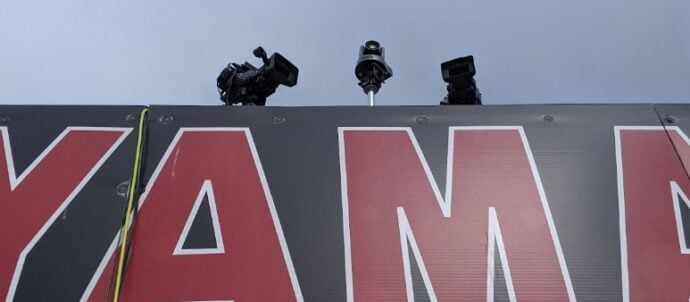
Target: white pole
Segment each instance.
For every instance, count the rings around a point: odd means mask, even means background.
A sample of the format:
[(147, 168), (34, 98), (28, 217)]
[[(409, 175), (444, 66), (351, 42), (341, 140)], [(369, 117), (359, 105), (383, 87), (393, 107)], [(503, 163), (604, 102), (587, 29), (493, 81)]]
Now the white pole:
[(369, 91), (368, 93), (369, 99), (369, 105), (373, 107), (374, 105), (375, 107), (374, 93), (373, 91)]

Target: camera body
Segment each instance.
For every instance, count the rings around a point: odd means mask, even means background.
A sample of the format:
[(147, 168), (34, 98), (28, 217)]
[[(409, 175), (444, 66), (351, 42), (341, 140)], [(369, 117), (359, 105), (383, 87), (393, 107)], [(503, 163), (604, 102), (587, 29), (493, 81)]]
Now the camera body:
[(217, 79), (217, 87), (220, 95), (220, 99), (227, 105), (232, 105), (236, 104), (264, 106), (266, 102), (266, 98), (274, 93), (279, 85), (283, 85), (291, 88), (297, 84), (298, 74), (298, 68), (279, 53), (275, 53), (269, 58), (262, 47), (258, 47), (253, 53), (257, 57), (262, 59), (264, 65), (258, 68), (247, 62), (242, 64), (230, 63), (222, 70)]
[(363, 88), (365, 94), (370, 91), (377, 93), (384, 81), (392, 76), (393, 72), (390, 66), (385, 61), (385, 49), (376, 41), (371, 40), (360, 46), (359, 55), (355, 69), (355, 75), (359, 81), (358, 85)]
[(448, 94), (441, 103), (441, 105), (481, 105), (481, 94), (476, 86), (474, 77), (476, 73), (473, 56), (460, 57), (441, 64), (442, 74), (444, 82), (448, 83), (447, 88)]

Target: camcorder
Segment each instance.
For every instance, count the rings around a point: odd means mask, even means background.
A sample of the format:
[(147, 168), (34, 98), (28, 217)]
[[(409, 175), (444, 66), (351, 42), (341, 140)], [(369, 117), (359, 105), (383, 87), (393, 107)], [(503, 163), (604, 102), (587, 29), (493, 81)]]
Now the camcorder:
[(283, 56), (276, 52), (268, 58), (265, 51), (262, 47), (258, 47), (252, 52), (257, 58), (261, 58), (264, 65), (258, 68), (247, 62), (242, 64), (230, 63), (222, 70), (217, 79), (217, 86), (220, 96), (220, 100), (227, 105), (233, 105), (237, 104), (246, 105), (264, 106), (266, 102), (266, 98), (274, 93), (279, 85), (283, 85), (291, 88), (297, 84), (298, 74), (298, 68)]

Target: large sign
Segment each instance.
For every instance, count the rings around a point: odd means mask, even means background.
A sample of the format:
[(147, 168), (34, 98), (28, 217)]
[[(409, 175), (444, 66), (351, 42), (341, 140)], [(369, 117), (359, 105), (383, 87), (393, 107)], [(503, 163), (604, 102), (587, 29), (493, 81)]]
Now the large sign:
[[(120, 296), (122, 301), (687, 301), (690, 296), (690, 129), (684, 120), (690, 117), (689, 105), (538, 105), (530, 106), (342, 107), (318, 108), (152, 107), (148, 120), (143, 192), (140, 197)], [(102, 301), (112, 296), (116, 253), (136, 134), (137, 107), (5, 107), (0, 109), (0, 189), (0, 238), (0, 295), (11, 301)]]

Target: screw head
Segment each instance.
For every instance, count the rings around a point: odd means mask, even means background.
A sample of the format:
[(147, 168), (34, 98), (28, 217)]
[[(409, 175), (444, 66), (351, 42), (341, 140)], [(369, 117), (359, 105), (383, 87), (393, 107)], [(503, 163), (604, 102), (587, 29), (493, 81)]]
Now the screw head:
[(283, 124), (286, 120), (286, 118), (282, 117), (273, 117), (273, 121), (272, 119), (273, 124), (280, 125), (278, 124)]
[(158, 121), (163, 124), (168, 124), (173, 122), (174, 120), (174, 116), (169, 114), (167, 114), (159, 117)]
[(671, 115), (664, 117), (664, 119), (663, 119), (665, 123), (670, 124), (675, 124), (677, 122), (677, 118), (673, 116), (669, 116)]
[(126, 198), (128, 194), (129, 188), (129, 180), (126, 180), (119, 184), (116, 188), (116, 194), (121, 197), (124, 198)]

